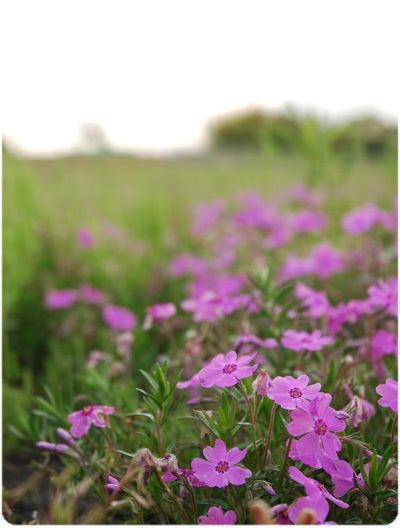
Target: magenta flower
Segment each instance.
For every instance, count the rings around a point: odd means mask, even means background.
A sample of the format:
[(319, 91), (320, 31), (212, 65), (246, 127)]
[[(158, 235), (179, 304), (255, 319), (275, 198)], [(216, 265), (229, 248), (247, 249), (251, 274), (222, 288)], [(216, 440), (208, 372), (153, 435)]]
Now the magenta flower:
[(261, 339), (254, 335), (249, 332), (248, 333), (238, 336), (234, 344), (234, 348), (237, 350), (244, 344), (251, 343), (263, 348), (268, 349), (277, 348), (278, 344), (277, 340), (273, 339), (274, 338)]
[(50, 310), (68, 308), (74, 304), (78, 298), (78, 293), (76, 290), (68, 289), (66, 290), (52, 290), (47, 293), (45, 299), (45, 307)]
[(85, 227), (80, 227), (77, 231), (77, 238), (79, 246), (83, 248), (91, 248), (95, 245), (95, 241), (90, 231)]
[(390, 407), (394, 412), (398, 412), (398, 382), (391, 378), (388, 378), (385, 383), (386, 384), (381, 384), (376, 387), (376, 393), (383, 397), (378, 400), (378, 404), (384, 407)]
[(313, 272), (324, 280), (334, 274), (341, 272), (344, 267), (342, 259), (339, 253), (332, 248), (328, 242), (322, 242), (314, 248), (311, 256), (313, 265)]
[[(335, 496), (340, 497), (346, 494), (347, 492), (355, 487), (354, 479), (356, 479), (359, 484), (365, 487), (365, 483), (361, 474), (357, 475), (350, 464), (346, 461), (342, 460), (333, 460), (327, 457), (322, 460), (323, 468), (330, 476), (335, 486), (334, 491)], [(369, 466), (368, 463), (365, 467), (368, 474)]]
[(299, 257), (295, 255), (289, 255), (286, 259), (283, 265), (279, 271), (279, 281), (282, 282), (293, 278), (307, 276), (312, 274), (314, 270), (314, 265), (313, 261), (310, 257), (304, 258)]
[(202, 515), (198, 517), (198, 523), (208, 525), (232, 525), (236, 523), (237, 517), (234, 511), (232, 510), (227, 511), (224, 515), (222, 507), (218, 507), (212, 506), (214, 507), (210, 507), (207, 513), (207, 516)]
[(333, 343), (333, 338), (329, 336), (323, 337), (320, 330), (315, 330), (310, 334), (304, 331), (287, 330), (283, 334), (281, 342), (284, 347), (297, 352), (306, 351), (317, 351)]
[(371, 341), (371, 358), (374, 362), (378, 360), (384, 355), (394, 354), (397, 355), (398, 351), (397, 338), (394, 334), (382, 329), (372, 336)]
[(301, 484), (305, 487), (307, 494), (311, 499), (318, 500), (329, 500), (341, 508), (347, 509), (349, 506), (348, 504), (335, 497), (326, 489), (324, 485), (315, 480), (307, 477), (297, 468), (292, 465), (289, 469), (289, 475), (292, 479)]
[(321, 213), (311, 210), (304, 209), (304, 210), (297, 211), (291, 216), (290, 221), (291, 226), (294, 231), (299, 232), (320, 232), (324, 230), (327, 224), (327, 220), (325, 215)]
[(337, 452), (341, 450), (342, 445), (340, 440), (334, 433), (340, 432), (344, 430), (346, 426), (345, 421), (338, 418), (334, 409), (329, 406), (333, 396), (322, 393), (309, 403), (303, 401), (302, 408), (297, 408), (291, 412), (290, 416), (292, 420), (287, 427), (289, 433), (294, 436), (302, 436), (300, 439), (293, 442), (293, 450), (290, 455), (310, 466), (316, 468), (322, 467), (321, 462), (321, 457), (327, 456), (333, 459), (338, 459)]
[(300, 406), (304, 402), (308, 400), (313, 400), (319, 392), (321, 387), (321, 383), (316, 383), (308, 387), (309, 379), (307, 375), (302, 375), (296, 379), (291, 376), (287, 376), (283, 377), (279, 376), (273, 379), (268, 390), (268, 397), (273, 400), (284, 409), (292, 410)]
[(182, 276), (188, 274), (192, 274), (196, 275), (204, 272), (207, 270), (208, 266), (205, 260), (195, 255), (191, 254), (180, 254), (175, 256), (171, 263), (169, 268), (169, 272), (171, 276), (176, 277)]
[(342, 217), (342, 228), (348, 233), (355, 236), (368, 231), (376, 224), (380, 223), (382, 212), (373, 204), (368, 204), (364, 206), (354, 209)]
[(108, 481), (108, 483), (103, 487), (113, 492), (114, 491), (119, 487), (120, 483), (115, 477), (112, 477), (111, 475), (107, 477)]
[(301, 514), (303, 510), (307, 510), (309, 512), (314, 512), (316, 524), (323, 524), (329, 512), (329, 505), (325, 498), (319, 498), (307, 496), (297, 499), (293, 504), (289, 506), (288, 511), (288, 517), (290, 521), (295, 524), (300, 524), (298, 521)]
[(398, 286), (396, 277), (389, 277), (386, 282), (380, 279), (376, 285), (373, 285), (368, 288), (368, 294), (372, 305), (383, 308), (384, 311), (390, 315), (397, 317), (398, 311)]
[(308, 188), (301, 184), (296, 184), (289, 189), (289, 193), (292, 198), (297, 201), (301, 202), (310, 207), (315, 207), (321, 203), (321, 199), (318, 195)]
[(240, 379), (251, 376), (258, 366), (257, 364), (249, 366), (248, 364), (252, 361), (256, 354), (242, 356), (238, 359), (236, 351), (230, 351), (224, 356), (223, 354), (219, 354), (205, 367), (198, 373), (199, 378), (203, 387), (209, 388), (213, 386), (224, 387), (230, 387), (237, 384)]
[(302, 283), (297, 283), (295, 287), (295, 295), (297, 299), (301, 300), (301, 307), (306, 310), (305, 315), (310, 318), (317, 319), (325, 316), (330, 308), (330, 304), (328, 300), (326, 292), (322, 291), (316, 291)]
[(205, 203), (197, 205), (194, 212), (195, 216), (194, 222), (192, 228), (192, 234), (199, 236), (203, 236), (216, 224), (226, 205), (223, 200), (216, 200), (209, 203)]
[(244, 484), (246, 479), (252, 475), (250, 470), (236, 466), (247, 454), (247, 449), (241, 450), (235, 447), (227, 451), (225, 443), (222, 440), (216, 439), (214, 448), (207, 446), (203, 449), (203, 454), (207, 460), (196, 458), (192, 461), (191, 467), (195, 472), (195, 476), (207, 486), (212, 487), (217, 487), (221, 488), (226, 486), (230, 483), (234, 485), (240, 485)]
[(69, 423), (73, 424), (70, 432), (74, 438), (79, 438), (87, 434), (92, 424), (99, 428), (108, 427), (106, 416), (114, 413), (114, 408), (107, 406), (85, 406), (82, 410), (71, 413), (68, 418)]
[(103, 319), (111, 329), (118, 331), (125, 331), (129, 332), (133, 330), (136, 325), (137, 321), (136, 317), (130, 310), (114, 305), (109, 304), (104, 307), (102, 313)]
[(143, 326), (143, 329), (147, 330), (151, 328), (154, 321), (157, 322), (168, 319), (172, 317), (176, 314), (176, 308), (174, 304), (170, 303), (164, 303), (162, 304), (158, 304), (151, 306), (147, 309), (146, 316)]
[(104, 293), (88, 284), (83, 284), (80, 288), (79, 292), (81, 299), (91, 304), (103, 304), (106, 300), (106, 296)]

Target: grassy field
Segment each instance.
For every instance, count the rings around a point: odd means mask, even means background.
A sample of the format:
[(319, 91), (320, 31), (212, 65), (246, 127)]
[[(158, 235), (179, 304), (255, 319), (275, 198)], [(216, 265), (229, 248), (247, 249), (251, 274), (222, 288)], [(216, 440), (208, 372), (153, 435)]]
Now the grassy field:
[[(322, 163), (302, 157), (268, 153), (254, 155), (212, 155), (196, 158), (157, 160), (110, 156), (86, 156), (55, 159), (18, 159), (5, 152), (3, 156), (3, 322), (4, 421), (9, 425), (29, 429), (25, 411), (30, 405), (32, 395), (41, 391), (45, 384), (65, 398), (72, 398), (78, 382), (74, 378), (74, 366), (86, 357), (88, 342), (83, 339), (72, 343), (55, 338), (54, 323), (43, 306), (44, 292), (50, 288), (76, 288), (85, 281), (110, 294), (113, 302), (131, 309), (142, 319), (146, 307), (156, 302), (179, 301), (179, 294), (160, 270), (178, 252), (197, 249), (188, 235), (193, 209), (196, 204), (222, 198), (233, 204), (239, 192), (256, 191), (269, 201), (280, 195), (284, 189), (296, 183), (304, 183), (325, 196), (323, 211), (336, 220), (328, 233), (328, 237), (341, 237), (339, 216), (351, 208), (373, 202), (384, 209), (392, 209), (396, 193), (396, 162), (394, 155), (376, 159), (359, 158), (347, 159), (330, 157)], [(88, 227), (96, 239), (96, 247), (87, 252), (76, 245), (76, 231), (79, 226)], [(146, 348), (146, 353), (138, 360), (142, 369), (151, 366), (157, 352), (140, 332), (136, 339)], [(119, 239), (104, 236), (106, 225), (120, 228)], [(5, 449), (14, 447), (14, 437), (7, 435)], [(15, 404), (11, 412), (8, 402), (12, 400)]]

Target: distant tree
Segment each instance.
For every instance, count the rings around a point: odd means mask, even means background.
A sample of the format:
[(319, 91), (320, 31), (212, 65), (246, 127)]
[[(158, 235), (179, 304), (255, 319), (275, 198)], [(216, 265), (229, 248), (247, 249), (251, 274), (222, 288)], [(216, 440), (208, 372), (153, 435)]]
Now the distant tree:
[(81, 147), (85, 153), (96, 155), (105, 155), (111, 153), (112, 149), (109, 142), (107, 135), (103, 129), (97, 124), (92, 123), (88, 123), (81, 126), (80, 131), (80, 140), (79, 142)]

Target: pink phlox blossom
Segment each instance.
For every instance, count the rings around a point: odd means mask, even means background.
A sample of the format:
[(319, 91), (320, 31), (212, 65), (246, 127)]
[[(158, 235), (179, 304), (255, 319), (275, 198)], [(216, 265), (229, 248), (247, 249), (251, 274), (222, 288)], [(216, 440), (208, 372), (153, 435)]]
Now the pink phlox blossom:
[(239, 350), (243, 344), (251, 343), (256, 345), (262, 348), (269, 349), (276, 348), (279, 344), (277, 340), (273, 338), (262, 339), (249, 332), (245, 333), (245, 334), (238, 336), (233, 346), (234, 350)]
[(312, 274), (314, 270), (314, 265), (313, 261), (310, 257), (302, 258), (295, 255), (288, 255), (278, 273), (278, 281), (283, 282), (294, 278), (308, 276)]
[(380, 360), (383, 355), (398, 354), (397, 336), (383, 329), (381, 329), (371, 337), (371, 358), (374, 362)]
[(351, 465), (346, 460), (333, 460), (325, 456), (322, 460), (322, 465), (325, 472), (329, 474), (335, 487), (333, 491), (334, 495), (338, 497), (341, 497), (347, 493), (351, 489), (355, 488), (355, 478), (361, 486), (366, 487), (364, 480), (361, 473), (357, 475)]
[(199, 376), (199, 373), (197, 373), (189, 379), (187, 380), (178, 382), (176, 386), (177, 389), (185, 389), (187, 388), (199, 386), (201, 382), (201, 380)]
[(321, 457), (327, 456), (333, 459), (338, 459), (337, 452), (341, 450), (342, 446), (340, 440), (335, 433), (343, 431), (346, 427), (346, 422), (336, 416), (336, 411), (329, 405), (332, 399), (331, 394), (320, 393), (317, 397), (310, 402), (304, 401), (301, 406), (291, 411), (290, 416), (292, 421), (288, 424), (287, 429), (292, 436), (301, 436), (300, 440), (294, 440), (290, 454), (291, 458), (297, 459), (312, 467), (317, 468), (321, 468)]
[(352, 235), (359, 235), (368, 231), (375, 225), (381, 221), (381, 215), (382, 213), (378, 207), (374, 204), (368, 204), (364, 206), (354, 209), (343, 216), (342, 221), (342, 228), (348, 233)]
[(95, 241), (93, 236), (89, 230), (85, 227), (81, 226), (83, 227), (78, 228), (77, 233), (77, 238), (78, 244), (80, 247), (89, 249), (95, 246)]
[(290, 224), (293, 230), (297, 232), (320, 232), (324, 230), (327, 224), (327, 220), (326, 216), (322, 213), (311, 210), (306, 209), (297, 211), (291, 215), (290, 220)]
[(259, 395), (264, 397), (268, 395), (268, 391), (270, 387), (272, 381), (269, 375), (265, 369), (262, 369), (259, 373), (255, 379), (252, 384), (252, 388), (253, 392)]
[(326, 279), (335, 274), (343, 271), (344, 267), (343, 259), (339, 253), (331, 247), (329, 243), (323, 242), (315, 247), (311, 255), (313, 272), (321, 278)]
[(279, 376), (273, 379), (268, 390), (268, 397), (273, 400), (284, 409), (292, 410), (302, 405), (303, 402), (314, 399), (320, 391), (321, 385), (319, 382), (312, 385), (308, 385), (309, 379), (307, 375), (301, 375), (296, 379), (291, 376), (287, 376), (283, 377)]
[(147, 308), (145, 320), (143, 325), (143, 329), (147, 330), (152, 327), (153, 322), (158, 322), (169, 319), (175, 315), (177, 311), (175, 305), (171, 303), (165, 303), (161, 304), (157, 304)]
[(189, 274), (197, 275), (206, 272), (208, 268), (207, 262), (202, 258), (192, 254), (180, 254), (175, 256), (170, 264), (169, 269), (169, 273), (172, 277), (176, 277), (183, 276)]
[(321, 197), (311, 190), (305, 186), (301, 184), (297, 184), (289, 188), (289, 194), (293, 200), (303, 203), (310, 207), (315, 207), (321, 204)]
[(70, 308), (78, 299), (79, 294), (77, 290), (69, 289), (64, 290), (51, 290), (46, 293), (45, 300), (44, 304), (47, 309), (53, 310), (57, 309)]
[(309, 351), (317, 351), (333, 343), (334, 339), (330, 336), (323, 337), (320, 330), (315, 330), (310, 333), (289, 329), (284, 332), (282, 336), (281, 343), (284, 347), (296, 352)]
[(395, 232), (397, 228), (398, 224), (398, 214), (396, 208), (395, 210), (388, 212), (381, 212), (380, 224), (386, 229), (389, 231)]
[(373, 285), (368, 288), (368, 295), (373, 306), (383, 308), (384, 311), (390, 315), (397, 317), (398, 311), (398, 288), (397, 279), (394, 277), (390, 277), (385, 281), (379, 279), (377, 284)]
[(137, 323), (137, 319), (134, 313), (127, 309), (119, 306), (108, 304), (103, 308), (102, 313), (103, 318), (107, 325), (112, 329), (117, 331), (128, 332), (132, 331), (135, 327)]
[(341, 508), (345, 509), (350, 508), (348, 504), (335, 497), (327, 490), (325, 486), (314, 479), (305, 476), (297, 467), (291, 466), (289, 469), (289, 475), (291, 479), (303, 485), (309, 498), (318, 500), (319, 499), (329, 500)]
[(234, 223), (240, 226), (247, 227), (251, 227), (265, 229), (277, 229), (282, 223), (282, 219), (274, 207), (264, 202), (260, 196), (253, 194), (248, 194), (242, 197), (242, 201), (244, 206), (244, 209), (233, 216)]
[(88, 284), (85, 284), (80, 287), (79, 295), (82, 300), (91, 304), (101, 304), (105, 303), (107, 298), (106, 294)]
[(71, 413), (68, 417), (68, 422), (72, 424), (70, 432), (73, 437), (79, 438), (87, 434), (92, 425), (103, 428), (108, 426), (107, 416), (113, 414), (115, 411), (113, 407), (107, 406), (85, 406), (82, 410)]
[(225, 201), (221, 200), (217, 200), (207, 203), (199, 204), (195, 207), (194, 214), (194, 222), (191, 229), (193, 234), (197, 236), (202, 236), (206, 234), (209, 230), (213, 228), (218, 221), (226, 206)]
[(214, 259), (210, 263), (212, 269), (226, 269), (233, 265), (237, 258), (237, 254), (236, 250), (232, 249), (227, 249), (223, 250), (219, 250), (216, 255)]
[(207, 291), (198, 298), (187, 299), (181, 302), (181, 307), (184, 311), (193, 312), (193, 322), (215, 321), (238, 310), (247, 308), (252, 303), (252, 299), (250, 295), (245, 294), (234, 296), (221, 296), (211, 291)]
[(209, 388), (214, 386), (223, 387), (230, 387), (237, 384), (240, 379), (250, 377), (257, 368), (257, 364), (253, 365), (249, 365), (255, 356), (255, 354), (238, 357), (236, 351), (230, 351), (225, 355), (219, 354), (205, 367), (198, 373), (202, 387)]
[(262, 247), (266, 249), (276, 249), (281, 247), (288, 243), (291, 239), (293, 235), (289, 228), (283, 225), (273, 230), (267, 237), (266, 237), (262, 243)]
[(170, 482), (178, 480), (182, 480), (184, 478), (194, 487), (204, 487), (205, 485), (195, 474), (194, 470), (190, 469), (183, 469), (179, 468), (175, 471), (168, 471), (163, 474), (162, 480), (166, 482)]
[(306, 496), (297, 499), (293, 504), (289, 506), (288, 511), (288, 516), (290, 520), (294, 524), (300, 524), (298, 521), (301, 513), (305, 510), (309, 512), (313, 512), (315, 516), (316, 524), (325, 524), (324, 522), (329, 512), (329, 505), (326, 499), (322, 498)]
[(114, 491), (120, 486), (120, 482), (114, 477), (110, 475), (110, 476), (107, 477), (108, 482), (104, 487), (104, 488), (113, 492)]
[(229, 510), (225, 513), (223, 512), (222, 507), (218, 506), (219, 507), (214, 506), (209, 508), (206, 516), (202, 515), (198, 517), (198, 524), (203, 525), (233, 525), (236, 523), (237, 517), (233, 510)]
[(213, 487), (225, 487), (230, 483), (234, 485), (240, 485), (244, 484), (246, 479), (250, 477), (252, 473), (249, 469), (243, 468), (235, 465), (247, 455), (247, 449), (241, 450), (235, 447), (227, 451), (225, 443), (218, 438), (215, 442), (214, 448), (207, 445), (203, 450), (203, 454), (206, 459), (196, 458), (192, 461), (191, 467), (195, 472), (196, 477), (203, 481), (206, 486)]
[(330, 304), (328, 300), (326, 292), (322, 291), (316, 291), (302, 283), (298, 283), (295, 285), (295, 289), (294, 293), (297, 299), (302, 300), (301, 306), (305, 311), (305, 315), (310, 318), (317, 319), (325, 316), (330, 308)]
[(378, 404), (384, 407), (388, 407), (395, 412), (398, 412), (398, 382), (392, 378), (388, 378), (384, 384), (379, 384), (376, 388), (376, 393), (382, 397), (378, 400)]
[(246, 282), (246, 277), (241, 274), (217, 274), (211, 270), (208, 272), (203, 274), (199, 274), (194, 280), (189, 289), (189, 294), (193, 297), (198, 297), (209, 291), (211, 291), (219, 297), (233, 296), (241, 291)]
[(56, 428), (56, 432), (60, 438), (66, 442), (70, 447), (75, 447), (76, 445), (76, 443), (72, 436), (69, 432), (62, 428)]

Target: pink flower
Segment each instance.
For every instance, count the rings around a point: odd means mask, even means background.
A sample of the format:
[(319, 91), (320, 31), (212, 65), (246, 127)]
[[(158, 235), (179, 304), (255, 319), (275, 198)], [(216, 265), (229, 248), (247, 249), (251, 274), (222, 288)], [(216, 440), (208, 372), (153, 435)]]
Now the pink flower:
[(344, 267), (342, 259), (339, 253), (332, 248), (329, 243), (323, 242), (314, 248), (311, 256), (312, 262), (313, 272), (323, 279), (330, 277), (332, 275), (342, 271)]
[(283, 408), (292, 410), (301, 405), (305, 401), (314, 399), (320, 390), (322, 384), (318, 383), (308, 386), (309, 380), (308, 375), (302, 375), (296, 379), (290, 376), (283, 377), (279, 376), (273, 379), (268, 390), (268, 397), (274, 401)]
[(323, 337), (320, 330), (315, 330), (310, 334), (304, 331), (287, 330), (283, 334), (281, 342), (284, 347), (296, 352), (300, 352), (305, 350), (310, 351), (316, 351), (320, 350), (324, 347), (333, 343), (333, 338), (329, 336)]
[(324, 230), (326, 226), (327, 222), (326, 217), (324, 214), (311, 210), (304, 209), (306, 210), (296, 211), (290, 219), (290, 223), (293, 230), (297, 232), (320, 232)]
[(322, 291), (316, 291), (301, 283), (297, 283), (295, 287), (295, 294), (296, 298), (302, 301), (301, 305), (303, 309), (307, 309), (304, 314), (310, 318), (320, 318), (325, 316), (330, 308), (330, 304), (328, 300), (326, 292)]
[(188, 274), (192, 274), (196, 275), (204, 272), (207, 270), (208, 266), (205, 260), (195, 255), (191, 254), (180, 254), (175, 256), (170, 265), (169, 270), (170, 275), (174, 277), (182, 276)]
[(329, 406), (332, 398), (330, 394), (322, 393), (309, 403), (304, 401), (301, 408), (297, 408), (291, 412), (290, 416), (292, 421), (288, 424), (287, 429), (290, 434), (294, 436), (299, 436), (304, 435), (300, 439), (293, 442), (293, 450), (289, 453), (306, 464), (316, 468), (322, 467), (321, 460), (322, 456), (327, 456), (333, 459), (338, 459), (337, 452), (341, 450), (342, 445), (340, 439), (334, 434), (344, 430), (346, 426), (345, 421), (337, 418), (335, 410)]
[(333, 496), (325, 487), (324, 485), (315, 480), (311, 478), (306, 477), (300, 470), (293, 466), (289, 467), (289, 475), (292, 479), (301, 484), (305, 487), (307, 494), (311, 499), (318, 500), (329, 500), (341, 508), (348, 509), (349, 505)]
[(136, 316), (132, 312), (125, 308), (114, 305), (109, 304), (104, 307), (102, 313), (103, 319), (111, 329), (119, 331), (132, 331), (136, 325), (137, 321)]
[(146, 316), (143, 327), (146, 331), (152, 327), (153, 321), (160, 322), (158, 321), (166, 320), (172, 317), (176, 314), (176, 308), (174, 304), (170, 303), (166, 303), (162, 304), (158, 304), (151, 306), (147, 309)]
[(212, 506), (214, 507), (210, 507), (207, 513), (207, 516), (202, 515), (198, 517), (198, 523), (208, 525), (232, 525), (236, 523), (237, 517), (234, 511), (232, 510), (227, 511), (224, 515), (222, 507), (218, 507)]
[(226, 486), (230, 483), (234, 485), (240, 485), (244, 484), (246, 479), (252, 475), (250, 470), (236, 466), (247, 454), (247, 449), (241, 450), (235, 447), (227, 451), (225, 443), (222, 440), (216, 439), (214, 448), (207, 446), (203, 449), (203, 454), (207, 460), (196, 458), (192, 461), (191, 467), (195, 472), (196, 477), (203, 482), (206, 486), (213, 487), (217, 487), (221, 488)]
[(311, 275), (314, 270), (314, 265), (313, 261), (310, 257), (304, 258), (299, 257), (295, 255), (289, 255), (286, 259), (283, 265), (279, 271), (279, 275), (278, 277), (280, 282), (288, 280), (292, 278)]
[(278, 342), (273, 338), (261, 339), (254, 335), (248, 332), (246, 334), (238, 336), (234, 344), (234, 348), (237, 350), (244, 344), (248, 343), (252, 343), (263, 348), (268, 349), (276, 348), (278, 346)]
[(378, 404), (384, 407), (390, 407), (394, 412), (398, 412), (398, 382), (391, 378), (388, 378), (385, 383), (386, 384), (381, 384), (376, 387), (376, 391), (378, 395), (383, 396), (378, 400)]
[(77, 231), (77, 238), (79, 246), (83, 247), (84, 248), (90, 248), (94, 246), (95, 245), (95, 241), (92, 235), (89, 230), (85, 227), (80, 227)]
[(384, 355), (388, 354), (393, 354), (397, 355), (397, 339), (395, 335), (387, 331), (382, 329), (372, 336), (371, 341), (371, 358), (374, 362), (378, 360)]
[(397, 317), (398, 309), (398, 290), (397, 279), (394, 277), (389, 277), (386, 282), (379, 278), (378, 284), (370, 286), (368, 289), (368, 294), (372, 305), (383, 308), (384, 311), (390, 315)]
[(305, 203), (308, 207), (314, 207), (320, 204), (321, 200), (320, 197), (311, 190), (301, 184), (297, 184), (292, 186), (289, 190), (289, 194), (296, 201)]
[(293, 504), (289, 506), (288, 512), (288, 516), (291, 522), (295, 524), (300, 524), (298, 520), (303, 510), (307, 510), (309, 512), (314, 512), (315, 516), (316, 524), (323, 524), (329, 512), (329, 505), (325, 498), (319, 498), (307, 496), (297, 499)]
[(107, 477), (108, 481), (108, 483), (103, 487), (106, 489), (111, 490), (109, 491), (114, 491), (119, 487), (120, 483), (115, 477), (112, 477), (111, 475)]
[(334, 489), (334, 494), (339, 497), (343, 496), (351, 489), (355, 487), (354, 479), (356, 478), (359, 484), (365, 487), (365, 483), (361, 474), (357, 475), (350, 464), (343, 460), (333, 460), (327, 457), (322, 460), (323, 468), (330, 476), (335, 486)]
[(357, 208), (344, 215), (342, 219), (342, 226), (345, 231), (352, 235), (358, 235), (368, 231), (376, 224), (381, 221), (381, 211), (373, 204), (369, 204), (362, 207)]
[(71, 413), (68, 418), (69, 423), (73, 424), (70, 432), (75, 438), (79, 438), (87, 434), (92, 424), (98, 427), (108, 427), (106, 420), (106, 415), (114, 414), (114, 408), (107, 406), (85, 406), (82, 410)]
[(219, 354), (205, 367), (198, 373), (199, 378), (203, 387), (209, 388), (213, 386), (224, 387), (230, 387), (237, 384), (238, 380), (244, 378), (251, 376), (258, 366), (257, 364), (249, 366), (248, 365), (256, 355), (247, 355), (237, 358), (237, 353), (234, 351), (230, 351), (224, 356), (223, 354)]
[(80, 287), (79, 293), (81, 298), (85, 301), (92, 304), (103, 304), (106, 300), (106, 296), (104, 293), (88, 284), (85, 284)]
[(70, 290), (52, 290), (47, 293), (45, 299), (45, 307), (52, 310), (57, 309), (69, 308), (75, 303), (78, 298), (78, 292), (75, 290), (68, 289)]
[(100, 351), (95, 350), (90, 352), (88, 357), (84, 365), (88, 368), (92, 368), (96, 366), (99, 363), (106, 360), (108, 356), (104, 353)]

